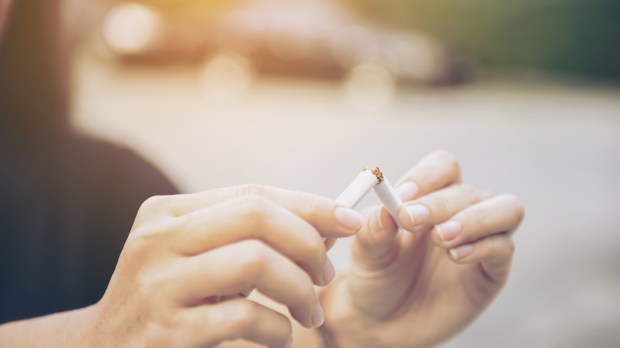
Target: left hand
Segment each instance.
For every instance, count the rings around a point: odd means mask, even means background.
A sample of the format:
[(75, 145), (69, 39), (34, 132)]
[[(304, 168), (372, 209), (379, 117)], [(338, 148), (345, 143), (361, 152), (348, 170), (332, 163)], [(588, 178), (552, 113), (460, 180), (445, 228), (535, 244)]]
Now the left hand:
[(442, 150), (426, 157), (398, 182), (397, 189), (405, 203), (399, 211), (400, 230), (385, 209), (378, 207), (368, 210), (363, 228), (354, 238), (351, 270), (342, 278), (327, 287), (320, 298), (327, 318), (323, 333), (334, 347), (426, 347), (438, 344), (457, 334), (475, 320), (492, 301), (505, 284), (509, 273), (514, 246), (512, 236), (524, 216), (524, 210), (520, 201), (512, 195), (493, 196), (487, 192), (462, 183), (459, 166), (453, 155)]

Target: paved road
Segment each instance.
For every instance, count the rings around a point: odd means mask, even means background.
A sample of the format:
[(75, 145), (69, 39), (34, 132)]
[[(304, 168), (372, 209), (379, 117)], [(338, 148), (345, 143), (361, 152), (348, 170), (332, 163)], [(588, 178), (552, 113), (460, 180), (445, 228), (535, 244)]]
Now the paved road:
[[(452, 150), (461, 160), (466, 181), (500, 192), (513, 192), (524, 200), (528, 217), (516, 237), (517, 249), (512, 277), (504, 292), (476, 324), (446, 346), (451, 347), (581, 347), (585, 346), (608, 347), (620, 345), (620, 253), (620, 229), (617, 225), (620, 189), (620, 89), (554, 84), (487, 82), (456, 89), (412, 89), (397, 92), (391, 104), (376, 111), (364, 111), (351, 103), (339, 82), (265, 79), (253, 83), (245, 93), (231, 103), (214, 102), (196, 83), (196, 72), (189, 69), (132, 70), (106, 67), (88, 58), (78, 62), (78, 93), (74, 122), (83, 131), (130, 146), (159, 164), (186, 192), (251, 182), (309, 191), (334, 198), (363, 165), (380, 165), (393, 180), (424, 155), (438, 148)], [(342, 241), (332, 253), (339, 268), (346, 267), (346, 243)]]

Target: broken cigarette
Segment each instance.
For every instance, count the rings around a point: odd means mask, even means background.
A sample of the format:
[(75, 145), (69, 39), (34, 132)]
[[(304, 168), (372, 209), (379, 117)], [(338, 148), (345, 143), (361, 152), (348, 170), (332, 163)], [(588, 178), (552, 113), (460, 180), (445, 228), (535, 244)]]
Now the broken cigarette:
[(348, 208), (354, 208), (369, 191), (379, 183), (378, 177), (372, 173), (372, 171), (368, 169), (364, 169), (337, 198), (336, 202)]
[(369, 191), (374, 188), (374, 190), (387, 210), (398, 225), (398, 210), (403, 203), (393, 187), (378, 167), (374, 168), (365, 168), (337, 198), (336, 202), (348, 208), (354, 208)]

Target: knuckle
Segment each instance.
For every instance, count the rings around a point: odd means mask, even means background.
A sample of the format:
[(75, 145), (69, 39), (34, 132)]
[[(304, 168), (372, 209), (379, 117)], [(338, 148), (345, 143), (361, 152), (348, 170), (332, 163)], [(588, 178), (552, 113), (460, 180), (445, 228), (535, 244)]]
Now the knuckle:
[(153, 211), (158, 211), (162, 209), (166, 206), (170, 198), (169, 196), (158, 195), (147, 198), (143, 203), (142, 203), (139, 209), (139, 211), (148, 212), (146, 213)]
[(483, 254), (485, 259), (486, 258), (490, 260), (495, 260), (499, 262), (502, 262), (508, 258), (511, 258), (514, 252), (515, 248), (514, 242), (511, 238), (504, 235), (500, 235), (489, 238), (486, 244), (485, 251)]
[(146, 262), (154, 252), (156, 248), (152, 245), (157, 244), (153, 241), (154, 237), (154, 234), (140, 231), (135, 231), (128, 239), (123, 249), (121, 256), (124, 261), (133, 264), (140, 264)]
[(469, 205), (477, 203), (483, 199), (482, 195), (480, 190), (473, 186), (468, 184), (459, 184), (458, 189), (463, 197), (464, 197), (466, 201)]
[(325, 204), (321, 197), (312, 194), (304, 193), (300, 196), (300, 201), (304, 203), (300, 205), (301, 215), (305, 217), (309, 220), (317, 220), (324, 211)]
[(451, 172), (460, 172), (460, 165), (455, 155), (450, 152), (446, 150), (439, 150), (434, 153), (434, 155), (447, 165)]
[(437, 214), (441, 216), (445, 215), (448, 211), (448, 206), (444, 199), (436, 195), (431, 195), (424, 198), (419, 202), (428, 207), (432, 214)]
[(270, 211), (272, 208), (272, 204), (267, 200), (257, 195), (253, 194), (244, 197), (240, 204), (241, 213), (241, 217), (243, 221), (255, 227), (260, 227), (265, 223)]
[(157, 262), (166, 251), (169, 246), (169, 242), (170, 231), (168, 227), (165, 223), (157, 223), (157, 224), (140, 227), (131, 232), (123, 248), (119, 257), (119, 264), (128, 269), (139, 270), (152, 263)]
[(515, 195), (511, 194), (505, 194), (504, 197), (510, 210), (514, 216), (517, 221), (522, 221), (525, 215), (525, 209), (523, 204)]
[(246, 184), (237, 187), (237, 196), (257, 196), (266, 198), (271, 196), (271, 189), (267, 186), (256, 184)]
[(250, 274), (260, 274), (264, 269), (267, 257), (269, 252), (267, 246), (259, 240), (247, 240), (242, 243), (242, 249), (239, 253), (238, 261), (243, 269)]
[(504, 235), (499, 235), (489, 238), (488, 249), (489, 247), (489, 255), (496, 257), (508, 254), (512, 254), (514, 247), (514, 243), (512, 239)]
[(322, 238), (320, 238), (317, 233), (309, 235), (307, 239), (304, 244), (306, 246), (307, 250), (308, 257), (319, 262), (324, 262), (326, 258), (326, 249), (325, 244)]
[(125, 248), (129, 248), (130, 250), (139, 251), (145, 249), (144, 251), (154, 250), (155, 249), (162, 244), (162, 239), (166, 238), (174, 229), (172, 223), (174, 222), (170, 219), (164, 218), (150, 222), (146, 222), (135, 228), (130, 232)]
[(237, 337), (242, 337), (243, 333), (248, 331), (255, 327), (258, 319), (258, 311), (257, 307), (258, 305), (251, 301), (237, 301), (233, 310), (229, 311), (229, 318), (225, 324), (228, 331), (232, 333)]
[(466, 233), (473, 235), (478, 235), (480, 234), (484, 236), (488, 236), (493, 232), (497, 232), (498, 229), (496, 225), (495, 217), (491, 214), (481, 214), (476, 217), (474, 224), (475, 224), (475, 230)]
[(135, 237), (130, 237), (126, 243), (121, 254), (121, 259), (128, 259), (132, 260), (136, 259), (141, 261), (147, 257), (144, 257), (150, 253), (150, 241), (144, 237), (144, 234), (140, 234), (139, 236)]
[(167, 213), (168, 207), (170, 206), (169, 201), (171, 200), (171, 196), (152, 196), (144, 201), (140, 206), (136, 215), (134, 223), (134, 227), (140, 226), (157, 216), (163, 213)]

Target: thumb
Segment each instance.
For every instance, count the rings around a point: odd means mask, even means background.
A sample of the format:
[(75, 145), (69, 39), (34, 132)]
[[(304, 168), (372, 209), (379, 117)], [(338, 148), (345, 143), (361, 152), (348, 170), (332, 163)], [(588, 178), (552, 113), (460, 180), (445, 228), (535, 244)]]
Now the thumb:
[(385, 208), (377, 206), (365, 210), (365, 220), (363, 225), (359, 232), (354, 237), (352, 248), (352, 260), (355, 265), (365, 271), (371, 271), (380, 270), (384, 268), (394, 261), (398, 255), (400, 245), (397, 238), (399, 232), (399, 228)]

